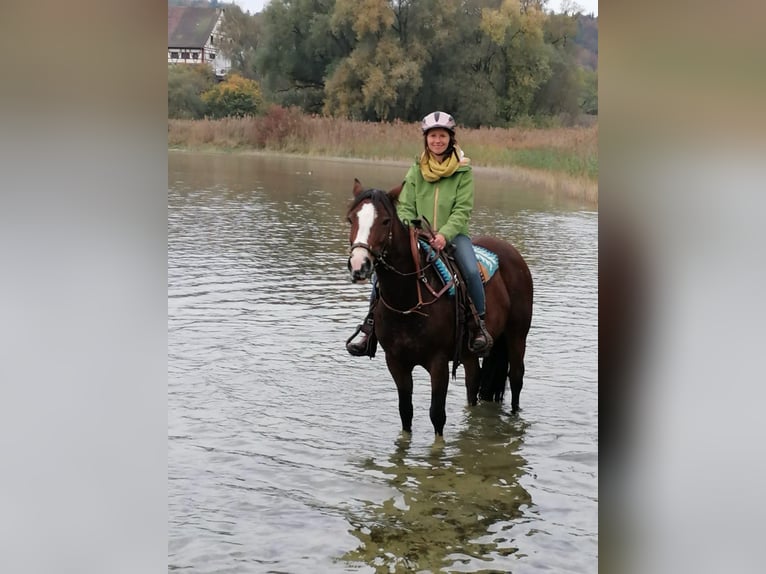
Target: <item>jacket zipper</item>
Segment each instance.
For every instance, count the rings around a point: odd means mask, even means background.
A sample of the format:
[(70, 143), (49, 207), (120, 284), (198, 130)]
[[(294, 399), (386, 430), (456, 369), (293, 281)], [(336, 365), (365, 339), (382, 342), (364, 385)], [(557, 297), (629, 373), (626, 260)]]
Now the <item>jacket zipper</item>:
[(435, 232), (438, 230), (437, 214), (438, 206), (438, 202), (439, 188), (437, 185), (435, 188), (434, 207), (432, 227)]

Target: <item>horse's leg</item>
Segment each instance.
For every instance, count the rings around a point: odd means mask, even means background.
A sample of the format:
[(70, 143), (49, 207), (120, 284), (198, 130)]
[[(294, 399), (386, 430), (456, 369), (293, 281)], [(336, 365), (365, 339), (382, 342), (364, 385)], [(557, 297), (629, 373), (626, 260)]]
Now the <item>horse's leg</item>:
[(428, 369), (431, 376), (431, 403), (429, 412), (431, 421), (434, 427), (435, 434), (439, 437), (443, 436), (443, 431), (446, 420), (446, 398), (449, 381), (449, 365), (447, 359), (443, 360), (435, 360)]
[(467, 401), (470, 406), (476, 406), (478, 401), (479, 383), (479, 360), (475, 355), (471, 354), (466, 356), (464, 362), (465, 382), (467, 398)]
[(396, 384), (398, 395), (398, 405), (403, 431), (411, 434), (413, 416), (412, 393), (413, 389), (412, 366), (406, 366), (389, 358), (389, 354), (387, 352), (386, 359), (388, 368)]
[(511, 406), (514, 413), (520, 411), (519, 402), (520, 395), (523, 385), (523, 378), (525, 369), (524, 364), (524, 359), (526, 343), (525, 337), (508, 337), (509, 370), (508, 375), (512, 397)]

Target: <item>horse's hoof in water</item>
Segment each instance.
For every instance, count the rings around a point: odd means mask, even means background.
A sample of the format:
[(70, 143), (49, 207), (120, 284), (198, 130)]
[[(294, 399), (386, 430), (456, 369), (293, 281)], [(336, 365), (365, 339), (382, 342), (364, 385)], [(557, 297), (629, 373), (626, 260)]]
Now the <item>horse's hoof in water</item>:
[(410, 446), (412, 437), (410, 433), (406, 431), (402, 431), (399, 435), (394, 442), (395, 446), (402, 448), (402, 447), (406, 448)]

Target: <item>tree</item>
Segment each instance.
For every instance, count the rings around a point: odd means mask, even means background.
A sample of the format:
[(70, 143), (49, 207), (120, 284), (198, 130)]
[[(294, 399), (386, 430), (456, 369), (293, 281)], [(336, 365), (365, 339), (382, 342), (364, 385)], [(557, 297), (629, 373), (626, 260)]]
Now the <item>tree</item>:
[(242, 117), (258, 113), (263, 108), (263, 99), (257, 82), (243, 77), (237, 74), (231, 74), (225, 81), (218, 84), (213, 88), (202, 95), (202, 99), (207, 105), (207, 114), (214, 118), (218, 118), (231, 116)]
[(247, 78), (258, 80), (259, 76), (255, 56), (261, 36), (260, 15), (251, 15), (242, 11), (240, 7), (235, 4), (227, 5), (221, 29), (221, 33), (226, 39), (221, 48), (222, 53), (231, 60), (233, 71)]
[(549, 57), (550, 77), (539, 88), (533, 100), (531, 110), (534, 115), (557, 116), (563, 116), (564, 121), (570, 124), (575, 121), (580, 112), (580, 106), (579, 101), (582, 90), (582, 75), (579, 68), (573, 64), (572, 57), (551, 48)]
[(511, 121), (517, 118), (534, 114), (534, 99), (540, 89), (550, 78), (552, 74), (550, 63), (551, 52), (549, 47), (545, 42), (543, 27), (546, 17), (545, 12), (541, 9), (545, 2), (537, 0), (504, 0), (497, 10), (486, 9), (482, 11), (481, 29), (499, 50), (499, 57), (495, 59), (489, 72), (501, 102), (500, 116), (506, 121)]
[(353, 30), (355, 41), (354, 49), (333, 71), (326, 83), (324, 113), (356, 119), (378, 121), (399, 118), (406, 114), (422, 84), (422, 58), (417, 58), (417, 51), (409, 49), (398, 30), (394, 26), (397, 18), (388, 0), (365, 0), (361, 4), (356, 0), (337, 0), (331, 23), (336, 32), (343, 33), (349, 29)]
[(427, 54), (427, 61), (423, 71), (423, 87), (419, 94), (416, 110), (418, 118), (437, 109), (448, 111), (454, 115), (462, 125), (473, 127), (492, 125), (497, 121), (500, 104), (497, 87), (490, 73), (499, 55), (499, 47), (492, 43), (481, 29), (482, 13), (499, 5), (499, 0), (475, 0), (453, 1), (426, 0), (418, 5), (422, 9), (411, 19), (415, 24), (414, 28), (426, 32), (416, 35), (423, 40), (421, 50)]
[(591, 115), (598, 115), (598, 76), (596, 72), (588, 69), (581, 69), (581, 73), (583, 77), (583, 89), (580, 96), (579, 104), (583, 113)]
[(580, 99), (583, 88), (583, 76), (575, 58), (579, 48), (574, 41), (578, 31), (577, 15), (561, 14), (548, 14), (543, 26), (544, 38), (549, 54), (550, 77), (541, 85), (533, 103), (533, 111), (536, 115), (561, 116), (569, 123), (573, 122), (580, 113)]
[(170, 64), (168, 68), (168, 117), (182, 119), (199, 119), (204, 117), (207, 106), (202, 98), (202, 94), (213, 87), (215, 80), (213, 72), (208, 66), (191, 64)]
[(578, 31), (574, 39), (579, 48), (577, 59), (579, 65), (593, 70), (597, 70), (598, 64), (598, 19), (592, 16), (577, 14)]
[(298, 106), (305, 111), (371, 121), (400, 119), (411, 122), (438, 108), (454, 114), (466, 126), (503, 125), (526, 116), (577, 114), (586, 76), (581, 72), (578, 58), (583, 49), (574, 39), (581, 35), (580, 14), (554, 14), (546, 11), (547, 0), (271, 0), (263, 13), (262, 34), (255, 54), (263, 88), (269, 99), (285, 106)]
[(351, 52), (353, 37), (349, 30), (336, 30), (331, 27), (330, 23), (336, 0), (271, 0), (263, 12), (263, 33), (256, 54), (256, 63), (260, 72), (264, 89), (269, 99), (287, 107), (298, 106), (309, 113), (321, 113), (325, 97), (325, 79), (340, 60)]

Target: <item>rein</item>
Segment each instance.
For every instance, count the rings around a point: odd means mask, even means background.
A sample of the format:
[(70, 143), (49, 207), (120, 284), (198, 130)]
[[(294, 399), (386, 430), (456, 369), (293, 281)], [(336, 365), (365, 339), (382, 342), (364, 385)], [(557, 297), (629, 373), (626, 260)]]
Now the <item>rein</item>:
[[(426, 265), (421, 268), (419, 253), (418, 237), (423, 237), (430, 240), (434, 235), (430, 227), (423, 229), (418, 226), (409, 226), (410, 249), (415, 268), (414, 272), (404, 272), (399, 270), (387, 260), (388, 250), (393, 240), (393, 223), (399, 221), (393, 206), (387, 206), (386, 210), (393, 214), (389, 226), (387, 239), (380, 250), (376, 250), (366, 242), (357, 242), (352, 244), (349, 249), (349, 253), (358, 248), (364, 249), (374, 257), (374, 267), (380, 266), (402, 277), (412, 277), (416, 282), (416, 286), (418, 302), (412, 307), (408, 309), (399, 309), (391, 305), (383, 298), (382, 293), (378, 293), (379, 298), (386, 308), (399, 314), (406, 315), (413, 313), (428, 316), (422, 309), (438, 301), (444, 293), (454, 286), (455, 282), (454, 275), (438, 292), (429, 284), (426, 272), (429, 268), (434, 267), (439, 257), (439, 252), (435, 251), (435, 256), (427, 261)], [(428, 290), (432, 298), (425, 302), (423, 295), (423, 285)], [(381, 193), (376, 190), (371, 190), (371, 193)]]
[[(415, 266), (415, 271), (407, 273), (401, 272), (381, 259), (379, 260), (382, 265), (388, 269), (397, 273), (401, 276), (416, 276), (416, 283), (418, 300), (417, 304), (410, 308), (405, 310), (398, 309), (387, 303), (380, 292), (379, 298), (388, 309), (404, 315), (415, 313), (428, 317), (428, 314), (420, 310), (421, 309), (438, 301), (444, 293), (448, 291), (454, 284), (454, 276), (438, 292), (431, 286), (425, 273), (427, 269), (433, 267), (439, 256), (438, 252), (433, 259), (429, 260), (425, 267), (421, 268), (419, 255), (418, 238), (421, 234), (416, 228), (409, 227), (410, 243), (410, 248)], [(426, 287), (432, 296), (432, 299), (424, 302), (422, 286)]]

